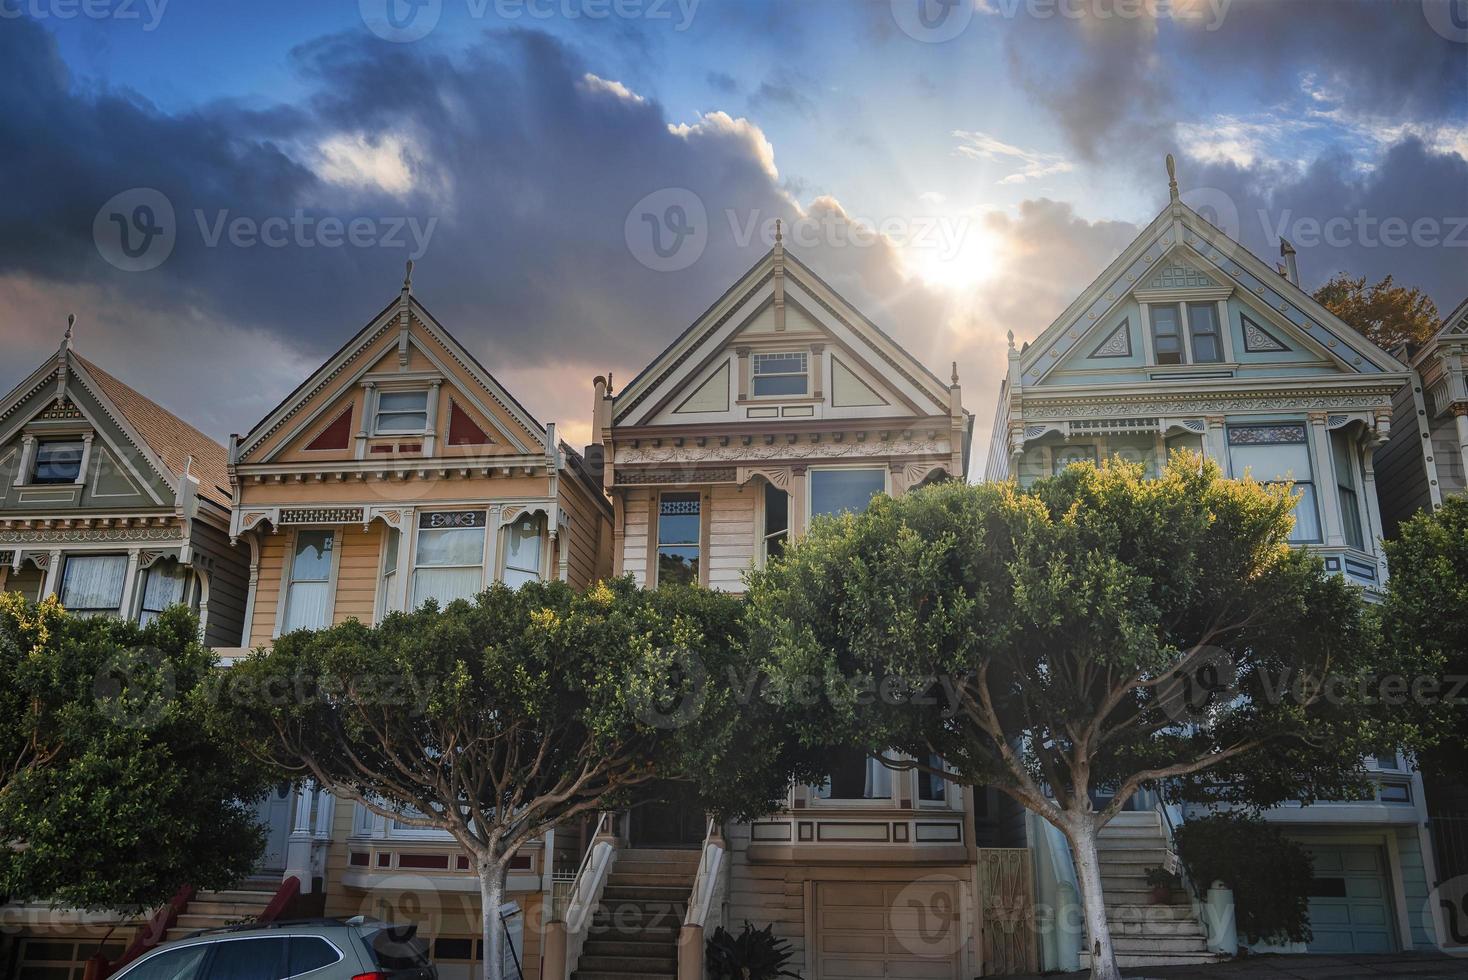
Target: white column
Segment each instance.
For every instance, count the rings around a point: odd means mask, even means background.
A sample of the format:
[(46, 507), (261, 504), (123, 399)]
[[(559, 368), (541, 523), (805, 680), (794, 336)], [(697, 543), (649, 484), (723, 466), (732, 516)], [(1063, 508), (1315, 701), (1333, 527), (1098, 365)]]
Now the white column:
[(426, 409), (426, 431), (423, 444), (423, 455), (427, 457), (435, 456), (436, 445), (438, 410), (442, 385), (436, 382), (430, 386)]
[(1202, 445), (1204, 455), (1215, 460), (1223, 471), (1225, 476), (1237, 476), (1241, 474), (1231, 474), (1230, 469), (1227, 448), (1225, 419), (1219, 415), (1206, 418), (1207, 429)]
[(134, 599), (139, 569), (140, 552), (136, 547), (128, 551), (127, 565), (123, 584), (119, 615), (123, 620), (132, 620), (134, 613)]
[(312, 838), (311, 826), (312, 804), (318, 792), (314, 781), (307, 781), (297, 792), (292, 828), (288, 839), (286, 863), (284, 877), (296, 877), (300, 882), (300, 893), (310, 893), (312, 885), (311, 864)]
[(78, 473), (73, 483), (80, 486), (85, 483), (93, 443), (94, 433), (88, 432), (83, 437), (83, 449), (79, 464)]
[(26, 485), (33, 467), (36, 445), (35, 437), (26, 433), (22, 438), (22, 450), (19, 464), (14, 478), (13, 485), (19, 487)]
[(1217, 300), (1216, 305), (1220, 335), (1221, 354), (1223, 361), (1233, 363), (1235, 359), (1231, 327), (1226, 300)]
[(41, 599), (57, 594), (59, 589), (61, 572), (63, 560), (63, 554), (61, 550), (57, 549), (50, 552), (48, 558), (48, 563), (41, 593)]
[(416, 546), (416, 511), (412, 508), (404, 508), (400, 521), (401, 525), (395, 579), (392, 595), (388, 596), (388, 611), (403, 611), (407, 609), (408, 596), (410, 595), (408, 579), (411, 573), (410, 551)]
[(1322, 413), (1310, 413), (1308, 427), (1315, 479), (1315, 488), (1323, 522), (1325, 545), (1343, 547), (1345, 543), (1340, 508), (1340, 496), (1338, 492), (1326, 415)]
[(376, 388), (374, 382), (364, 382), (364, 388), (362, 416), (358, 430), (355, 437), (355, 458), (360, 460), (366, 457), (367, 440), (370, 432), (376, 407)]

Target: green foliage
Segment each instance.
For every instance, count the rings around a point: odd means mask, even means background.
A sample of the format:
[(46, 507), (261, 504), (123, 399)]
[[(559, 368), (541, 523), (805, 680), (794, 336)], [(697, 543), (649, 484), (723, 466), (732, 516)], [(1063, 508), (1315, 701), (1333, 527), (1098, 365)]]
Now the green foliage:
[(1437, 682), (1419, 691), (1437, 722), (1433, 744), (1421, 753), (1419, 761), (1424, 769), (1468, 782), (1468, 689), (1463, 680), (1468, 677), (1468, 498), (1453, 495), (1434, 513), (1421, 512), (1401, 526), (1398, 539), (1385, 544), (1391, 572), (1382, 611), (1384, 637), (1406, 658), (1423, 657), (1433, 665), (1430, 674)]
[(740, 935), (734, 936), (720, 926), (706, 942), (706, 967), (710, 980), (775, 980), (779, 977), (791, 977), (800, 980), (800, 974), (782, 969), (794, 956), (789, 943), (774, 936), (772, 924), (758, 931), (747, 921)]
[(249, 872), (263, 845), (263, 835), (247, 802), (264, 793), (264, 772), (244, 760), (230, 739), (211, 737), (205, 722), (211, 711), (205, 682), (213, 668), (213, 656), (199, 645), (197, 620), (179, 606), (145, 628), (111, 619), (70, 617), (54, 600), (30, 605), (13, 593), (0, 595), (0, 759), (0, 839), (12, 844), (0, 849), (0, 893), (81, 908), (136, 911), (162, 903), (185, 882), (204, 888), (225, 888)]
[(1395, 285), (1391, 275), (1368, 287), (1364, 277), (1352, 278), (1340, 272), (1316, 291), (1313, 297), (1333, 313), (1389, 353), (1403, 344), (1420, 345), (1426, 342), (1440, 326), (1440, 317), (1434, 302), (1418, 288)]
[(1225, 813), (1185, 821), (1173, 834), (1177, 851), (1195, 887), (1205, 890), (1219, 880), (1234, 892), (1237, 928), (1249, 943), (1309, 942), (1311, 935), (1308, 918), (1308, 899), (1313, 879), (1313, 862), (1308, 850), (1262, 819), (1245, 814)]
[(352, 621), (322, 631), (291, 633), (229, 672), (235, 728), (257, 734), (252, 749), (287, 772), (310, 776), (371, 807), (408, 813), (405, 821), (447, 830), (483, 861), (499, 862), (528, 840), (564, 819), (663, 793), (670, 784), (692, 784), (709, 809), (735, 816), (770, 810), (784, 797), (787, 775), (778, 769), (779, 740), (757, 737), (762, 716), (742, 711), (728, 679), (738, 674), (743, 650), (740, 599), (694, 587), (645, 591), (623, 578), (577, 593), (562, 582), (532, 584), (513, 590), (498, 584), (475, 599), (390, 615), (375, 628)]

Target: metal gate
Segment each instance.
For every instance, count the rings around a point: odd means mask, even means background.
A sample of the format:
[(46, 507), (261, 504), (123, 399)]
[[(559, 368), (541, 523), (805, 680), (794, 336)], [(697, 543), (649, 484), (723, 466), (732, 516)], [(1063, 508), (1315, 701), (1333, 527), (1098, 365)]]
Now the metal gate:
[(1039, 963), (1031, 855), (1027, 848), (983, 848), (978, 850), (978, 867), (981, 943), (981, 975), (1038, 973)]

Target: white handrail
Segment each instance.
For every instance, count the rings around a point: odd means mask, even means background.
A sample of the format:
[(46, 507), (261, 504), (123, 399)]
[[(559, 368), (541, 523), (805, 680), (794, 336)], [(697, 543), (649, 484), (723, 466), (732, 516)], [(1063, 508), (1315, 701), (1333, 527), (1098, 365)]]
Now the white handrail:
[(704, 927), (706, 931), (722, 924), (722, 905), (721, 898), (727, 865), (725, 848), (716, 820), (710, 819), (685, 918), (684, 924)]
[(564, 921), (566, 930), (566, 980), (576, 971), (594, 913), (603, 893), (616, 853), (614, 838), (609, 834), (603, 834), (603, 828), (611, 814), (603, 812), (593, 833), (592, 842), (585, 855), (567, 899)]

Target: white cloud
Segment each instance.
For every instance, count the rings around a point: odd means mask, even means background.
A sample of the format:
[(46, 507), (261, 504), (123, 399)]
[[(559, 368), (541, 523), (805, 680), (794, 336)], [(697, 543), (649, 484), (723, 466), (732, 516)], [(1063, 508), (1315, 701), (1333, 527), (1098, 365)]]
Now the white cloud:
[(1225, 163), (1248, 169), (1262, 160), (1272, 159), (1277, 156), (1276, 145), (1286, 131), (1285, 124), (1271, 117), (1264, 120), (1247, 120), (1231, 115), (1223, 114), (1203, 122), (1178, 124), (1176, 131), (1179, 144), (1190, 157), (1205, 163), (1218, 164)]
[(362, 133), (343, 133), (331, 136), (318, 143), (315, 149), (316, 163), (313, 169), (322, 179), (335, 184), (359, 188), (376, 188), (401, 196), (414, 188), (414, 175), (409, 165), (405, 139), (395, 133), (372, 137)]
[(960, 141), (954, 150), (958, 155), (986, 162), (1010, 162), (1018, 165), (1019, 169), (1001, 179), (999, 184), (1016, 184), (1073, 171), (1074, 165), (1060, 154), (1028, 150), (1004, 142), (987, 133), (976, 131), (954, 130), (952, 135)]
[(772, 180), (778, 180), (779, 175), (775, 163), (773, 146), (760, 127), (743, 117), (733, 118), (722, 110), (701, 114), (696, 123), (668, 123), (669, 133), (688, 141), (701, 137), (728, 137), (746, 145)]
[(583, 75), (582, 82), (589, 91), (610, 94), (622, 100), (635, 104), (644, 104), (646, 99), (630, 89), (620, 81), (604, 79), (592, 73), (588, 72)]

